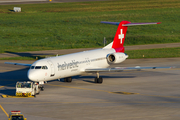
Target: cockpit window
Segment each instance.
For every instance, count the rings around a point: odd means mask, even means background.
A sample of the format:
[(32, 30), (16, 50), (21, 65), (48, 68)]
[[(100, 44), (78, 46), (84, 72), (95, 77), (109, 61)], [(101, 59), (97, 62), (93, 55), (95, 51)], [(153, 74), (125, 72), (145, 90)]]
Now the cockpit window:
[(42, 69), (48, 69), (48, 67), (46, 66), (42, 66)]
[(31, 66), (31, 68), (29, 69), (34, 69), (35, 67), (36, 66)]
[(31, 66), (30, 69), (48, 69), (48, 67), (46, 66)]
[(41, 66), (35, 66), (35, 69), (41, 69)]

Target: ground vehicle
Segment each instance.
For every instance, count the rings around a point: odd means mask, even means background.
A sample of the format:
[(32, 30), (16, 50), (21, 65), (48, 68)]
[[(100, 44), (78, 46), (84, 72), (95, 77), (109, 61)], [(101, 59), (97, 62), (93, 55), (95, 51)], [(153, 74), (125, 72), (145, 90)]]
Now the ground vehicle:
[(25, 120), (27, 119), (23, 117), (25, 116), (19, 111), (11, 111), (9, 115), (9, 116), (8, 120)]
[(27, 81), (23, 82), (17, 82), (16, 85), (16, 96), (21, 96), (26, 97), (31, 96), (35, 96), (35, 95), (40, 93), (40, 88), (38, 84), (37, 83), (33, 84), (35, 83), (29, 81), (25, 82)]

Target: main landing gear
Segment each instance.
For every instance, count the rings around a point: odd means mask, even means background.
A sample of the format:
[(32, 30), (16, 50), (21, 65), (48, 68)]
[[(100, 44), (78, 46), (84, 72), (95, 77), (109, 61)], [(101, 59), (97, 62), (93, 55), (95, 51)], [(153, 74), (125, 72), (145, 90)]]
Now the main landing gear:
[(68, 83), (72, 82), (72, 77), (66, 77), (68, 78), (64, 78), (64, 82), (70, 82)]
[(103, 78), (101, 77), (99, 77), (99, 72), (97, 72), (97, 77), (95, 77), (95, 83), (102, 83), (103, 82)]
[[(99, 77), (99, 73), (97, 71), (97, 77), (95, 77), (94, 82), (96, 83), (100, 83), (100, 85), (103, 81), (103, 78), (101, 77)], [(68, 83), (72, 82), (72, 77), (66, 77), (68, 78), (64, 78), (64, 82), (68, 82)]]

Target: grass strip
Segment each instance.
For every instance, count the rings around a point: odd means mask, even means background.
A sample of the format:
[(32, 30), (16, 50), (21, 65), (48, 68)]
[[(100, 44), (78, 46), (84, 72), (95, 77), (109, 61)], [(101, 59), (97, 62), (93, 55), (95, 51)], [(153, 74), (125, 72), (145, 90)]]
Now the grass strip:
[(180, 57), (180, 47), (175, 47), (177, 48), (164, 48), (154, 49), (138, 50), (130, 50), (125, 52), (129, 55), (129, 59), (133, 59), (148, 58), (167, 58), (176, 57)]
[(119, 22), (123, 20), (127, 20), (133, 22), (163, 22), (159, 25), (143, 26), (139, 26), (129, 27), (126, 36), (125, 45), (153, 44), (160, 43), (167, 43), (180, 42), (180, 24), (179, 20), (180, 16), (180, 0), (129, 0), (125, 1), (117, 0), (111, 0), (113, 1), (89, 2), (58, 3), (40, 4), (27, 4), (15, 5), (22, 8), (22, 12), (18, 13), (12, 12), (14, 5), (1, 5), (0, 10), (0, 53), (3, 53), (7, 51), (19, 52), (28, 51), (49, 50), (60, 49), (83, 48), (94, 48), (103, 46), (103, 40), (105, 36), (108, 44), (113, 40), (117, 27), (112, 25), (100, 24), (100, 21), (110, 21)]
[[(129, 55), (128, 59), (134, 59), (149, 58), (165, 58), (180, 57), (180, 47), (175, 47), (177, 48), (164, 48), (154, 49), (138, 50), (127, 50), (125, 53)], [(28, 57), (12, 57), (0, 58), (0, 60), (36, 60), (41, 59), (46, 57), (44, 56), (32, 56)], [(52, 57), (51, 55), (50, 57)]]

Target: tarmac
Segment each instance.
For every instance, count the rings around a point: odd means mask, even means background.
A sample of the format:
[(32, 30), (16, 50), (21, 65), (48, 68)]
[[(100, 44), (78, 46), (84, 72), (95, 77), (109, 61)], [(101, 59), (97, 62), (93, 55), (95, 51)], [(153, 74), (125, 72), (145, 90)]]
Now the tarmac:
[[(104, 82), (102, 84), (98, 84), (94, 83), (94, 79), (95, 75), (81, 76), (77, 76), (73, 77), (72, 83), (66, 83), (62, 81), (58, 81), (56, 80), (48, 82), (45, 86), (45, 90), (40, 92), (41, 93), (34, 98), (4, 98), (0, 97), (0, 116), (1, 120), (7, 120), (8, 113), (12, 110), (20, 110), (28, 120), (100, 120), (150, 120), (154, 119), (159, 120), (170, 120), (168, 119), (179, 120), (180, 118), (180, 96), (179, 92), (180, 80), (180, 68), (176, 68), (172, 69), (163, 69), (139, 71), (122, 72), (104, 73), (99, 74), (104, 78)], [(11, 62), (32, 63), (35, 61), (17, 61), (13, 60), (9, 61), (5, 60), (0, 60), (0, 95), (15, 95), (15, 83), (18, 81), (28, 81), (27, 74), (28, 68), (23, 66), (9, 65), (3, 63), (6, 62)], [(121, 64), (114, 65), (110, 67), (120, 66), (151, 66), (173, 66), (180, 67), (180, 58), (160, 58), (158, 59), (128, 59)]]
[[(11, 110), (21, 110), (21, 111), (27, 119), (38, 120), (103, 120), (133, 120), (148, 120), (155, 119), (162, 120), (167, 120), (171, 119), (176, 120), (180, 120), (180, 96), (179, 92), (180, 80), (180, 58), (158, 58), (154, 59), (128, 59), (122, 63), (110, 66), (111, 67), (117, 67), (154, 66), (161, 67), (165, 66), (178, 67), (171, 69), (163, 69), (139, 71), (101, 73), (100, 76), (104, 78), (103, 84), (95, 84), (94, 79), (95, 75), (79, 76), (75, 76), (72, 83), (66, 83), (62, 81), (53, 80), (44, 85), (45, 91), (42, 92), (34, 98), (14, 98), (8, 97), (6, 98), (0, 97), (0, 116), (1, 120), (6, 120)], [(27, 60), (0, 60), (0, 96), (11, 96), (15, 95), (15, 85), (17, 81), (28, 81), (27, 72), (29, 68), (22, 66), (4, 64), (4, 62), (9, 62), (26, 63), (30, 64), (34, 62), (34, 60), (29, 61)], [(0, 57), (31, 56), (47, 55), (66, 54), (87, 50), (94, 49), (90, 48), (88, 49), (79, 49), (40, 51), (18, 53), (10, 52), (0, 54)], [(148, 49), (168, 47), (179, 47), (179, 43), (173, 44), (142, 45), (134, 46), (126, 46), (125, 50)]]
[[(127, 59), (124, 63), (113, 65), (111, 67), (115, 67), (154, 66), (175, 66), (178, 68), (168, 69), (147, 70), (141, 71), (118, 72), (106, 73), (101, 73), (100, 76), (104, 78), (104, 82), (101, 84), (94, 83), (95, 74), (84, 76), (74, 76), (72, 83), (66, 83), (62, 81), (53, 80), (44, 85), (45, 89), (40, 94), (33, 98), (4, 98), (0, 97), (0, 120), (6, 120), (11, 110), (20, 110), (28, 120), (153, 120), (151, 119), (160, 120), (180, 120), (180, 96), (179, 92), (180, 80), (180, 58), (157, 58), (155, 59)], [(4, 64), (4, 62), (32, 63), (35, 61), (5, 60), (0, 60), (0, 95), (15, 95), (15, 85), (17, 81), (28, 81), (27, 75), (28, 67), (20, 66)], [(80, 49), (41, 51), (17, 53), (8, 50), (7, 53), (0, 54), (0, 57), (32, 56), (65, 54), (93, 49), (91, 48), (87, 49)], [(179, 47), (180, 43), (173, 44), (130, 46), (125, 47), (126, 50), (145, 49), (150, 49), (168, 47)], [(16, 0), (12, 3), (4, 0), (0, 0), (0, 4), (20, 4), (43, 3), (47, 3), (50, 1), (29, 1), (21, 1), (15, 2)], [(72, 0), (57, 0), (60, 2), (66, 1), (75, 2)]]

